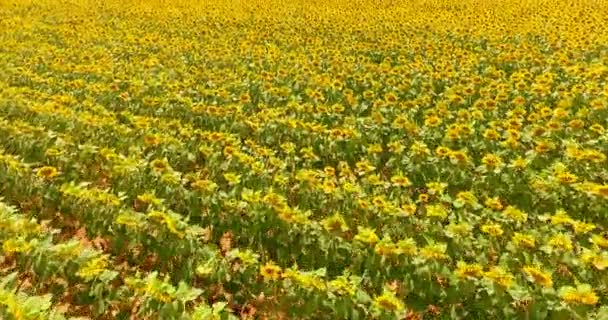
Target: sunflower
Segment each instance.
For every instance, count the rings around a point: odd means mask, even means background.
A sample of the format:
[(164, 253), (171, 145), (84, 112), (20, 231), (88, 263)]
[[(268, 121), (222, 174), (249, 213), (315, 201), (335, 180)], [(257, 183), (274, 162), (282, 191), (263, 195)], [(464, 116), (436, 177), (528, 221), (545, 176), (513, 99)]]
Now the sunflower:
[(249, 93), (242, 93), (239, 97), (239, 102), (243, 103), (244, 104), (251, 102), (251, 95), (250, 97)]
[(481, 231), (494, 237), (498, 237), (502, 235), (504, 232), (500, 224), (490, 223), (489, 224), (485, 224), (480, 227)]
[(154, 159), (150, 164), (153, 170), (158, 173), (161, 172), (163, 172), (169, 169), (169, 165), (167, 160), (165, 159)]
[(271, 280), (272, 281), (278, 280), (281, 276), (282, 272), (282, 269), (278, 266), (272, 262), (269, 262), (265, 264), (266, 265), (260, 267), (260, 271), (259, 272), (265, 281)]
[(435, 149), (435, 151), (436, 155), (441, 158), (444, 158), (449, 156), (451, 152), (451, 151), (449, 148), (441, 146), (440, 146)]
[(231, 172), (227, 173), (226, 173), (223, 175), (225, 180), (227, 181), (229, 185), (235, 185), (239, 184), (241, 180), (241, 176)]
[(463, 151), (452, 151), (449, 153), (449, 157), (452, 162), (458, 164), (462, 165), (466, 165), (468, 163), (469, 159), (468, 155)]
[(475, 263), (471, 264), (466, 263), (463, 261), (458, 261), (457, 264), (457, 269), (455, 270), (455, 274), (456, 274), (458, 278), (464, 279), (471, 278), (479, 278), (483, 276), (483, 267), (479, 264)]
[(500, 137), (500, 135), (496, 130), (492, 129), (486, 129), (483, 134), (483, 137), (488, 140), (493, 141), (497, 141)]
[(514, 280), (514, 276), (509, 272), (501, 267), (495, 266), (488, 271), (483, 274), (484, 278), (488, 279), (497, 284), (503, 287), (508, 288), (513, 286), (515, 281)]
[(600, 185), (594, 186), (593, 190), (592, 188), (592, 193), (602, 196), (607, 197), (608, 199), (608, 185), (604, 184), (606, 185)]
[(436, 217), (442, 220), (448, 217), (448, 212), (443, 205), (428, 205), (426, 208), (426, 216), (431, 217)]
[(484, 204), (487, 208), (497, 211), (501, 211), (504, 207), (504, 206), (502, 202), (499, 197), (493, 197), (491, 198), (489, 197), (485, 199)]
[(424, 122), (425, 126), (432, 127), (436, 127), (442, 123), (442, 119), (435, 115), (430, 115), (426, 117)]
[(523, 269), (524, 274), (529, 278), (529, 280), (540, 285), (544, 287), (552, 287), (553, 283), (552, 279), (550, 274), (542, 270), (535, 266), (527, 266), (523, 267)]
[(434, 243), (428, 245), (421, 249), (420, 248), (419, 254), (424, 258), (428, 260), (446, 260), (450, 258), (450, 256), (449, 256), (445, 253), (447, 249), (447, 245), (443, 243)]
[(559, 289), (558, 294), (561, 299), (565, 302), (571, 304), (595, 305), (599, 302), (599, 298), (592, 288), (589, 284), (579, 284), (576, 288), (571, 286), (564, 286)]
[(357, 235), (355, 235), (354, 239), (363, 243), (372, 244), (372, 245), (378, 242), (379, 238), (376, 234), (374, 229), (370, 228), (364, 227), (359, 226)]
[(389, 92), (384, 95), (384, 97), (385, 101), (390, 104), (395, 104), (398, 100), (398, 99), (397, 95), (392, 92)]
[(321, 222), (322, 226), (328, 231), (333, 232), (339, 231), (340, 232), (344, 232), (349, 230), (349, 228), (343, 216), (338, 213), (337, 213), (332, 216), (325, 219)]
[(405, 308), (404, 304), (395, 296), (395, 294), (389, 291), (385, 290), (383, 294), (375, 298), (374, 299), (374, 306), (382, 310), (385, 310), (393, 312), (402, 312)]
[(60, 149), (54, 148), (50, 148), (45, 151), (45, 155), (49, 157), (54, 157), (62, 154), (63, 153)]
[(109, 264), (108, 261), (108, 256), (103, 255), (96, 258), (94, 258), (88, 261), (77, 271), (76, 275), (86, 280), (91, 280), (97, 277), (105, 271), (106, 271)]
[(481, 160), (481, 161), (487, 168), (492, 169), (499, 167), (502, 163), (502, 161), (501, 157), (495, 154), (486, 154)]
[(398, 174), (391, 177), (391, 181), (394, 186), (403, 187), (407, 187), (411, 185), (411, 181), (408, 178), (408, 177)]
[(526, 222), (528, 218), (528, 214), (522, 211), (517, 208), (512, 206), (509, 206), (502, 211), (503, 215), (509, 218), (518, 222)]
[(534, 237), (533, 236), (517, 232), (515, 232), (512, 237), (511, 239), (512, 243), (519, 247), (528, 248), (534, 248), (536, 245), (536, 241)]
[(562, 184), (572, 184), (576, 182), (577, 182), (578, 178), (577, 176), (569, 172), (560, 172), (555, 175), (555, 178)]
[(572, 251), (573, 249), (573, 244), (572, 240), (568, 235), (561, 233), (553, 236), (549, 239), (548, 244), (552, 248), (564, 251)]
[(390, 239), (390, 237), (385, 236), (378, 242), (374, 248), (374, 250), (378, 255), (387, 256), (399, 253), (399, 249), (395, 243)]
[(520, 156), (511, 161), (509, 165), (509, 167), (510, 167), (518, 171), (522, 171), (523, 170), (528, 166), (529, 162), (530, 161)]
[(595, 133), (599, 135), (602, 135), (604, 133), (605, 129), (601, 124), (597, 124), (597, 123), (590, 126), (589, 129), (590, 130)]
[(161, 139), (158, 135), (154, 134), (148, 134), (144, 136), (144, 142), (146, 146), (154, 146), (158, 145), (161, 141)]
[(591, 236), (590, 241), (591, 242), (599, 247), (604, 249), (608, 249), (608, 231), (607, 233), (601, 234), (595, 234)]
[(41, 178), (49, 180), (54, 178), (55, 177), (59, 175), (58, 171), (55, 167), (49, 166), (46, 166), (39, 168), (36, 173), (37, 176)]

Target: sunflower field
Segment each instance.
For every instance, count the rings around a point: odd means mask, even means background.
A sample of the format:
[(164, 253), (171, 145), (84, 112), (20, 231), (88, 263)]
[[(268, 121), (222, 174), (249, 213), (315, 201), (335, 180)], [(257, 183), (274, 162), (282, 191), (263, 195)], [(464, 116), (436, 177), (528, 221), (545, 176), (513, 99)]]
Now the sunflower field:
[(608, 319), (608, 2), (599, 0), (39, 0), (0, 0), (0, 319), (203, 319)]

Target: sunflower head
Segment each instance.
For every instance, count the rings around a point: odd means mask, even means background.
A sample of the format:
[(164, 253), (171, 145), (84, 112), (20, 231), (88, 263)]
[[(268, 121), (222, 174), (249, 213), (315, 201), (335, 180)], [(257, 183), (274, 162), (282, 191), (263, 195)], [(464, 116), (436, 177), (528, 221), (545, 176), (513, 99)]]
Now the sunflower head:
[(275, 264), (271, 262), (269, 262), (260, 268), (260, 274), (264, 279), (265, 280), (278, 280), (281, 276), (282, 271), (280, 267)]
[(38, 177), (49, 180), (54, 178), (55, 177), (59, 174), (57, 169), (55, 167), (49, 166), (45, 166), (40, 168), (39, 168), (36, 174)]

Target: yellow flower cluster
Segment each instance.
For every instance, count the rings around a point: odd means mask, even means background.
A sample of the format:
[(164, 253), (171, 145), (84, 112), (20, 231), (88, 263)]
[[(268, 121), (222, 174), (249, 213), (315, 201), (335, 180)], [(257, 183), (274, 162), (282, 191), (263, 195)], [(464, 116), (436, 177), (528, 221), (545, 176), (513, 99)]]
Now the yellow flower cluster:
[[(608, 4), (602, 1), (470, 0), (370, 1), (266, 0), (242, 1), (220, 0), (0, 1), (0, 199), (23, 210), (19, 216), (8, 206), (0, 207), (1, 253), (17, 274), (34, 282), (26, 293), (12, 289), (10, 277), (0, 289), (0, 317), (25, 318), (15, 303), (45, 297), (45, 306), (30, 318), (46, 318), (51, 300), (73, 305), (74, 315), (144, 318), (160, 314), (169, 319), (225, 319), (234, 307), (245, 317), (316, 319), (458, 317), (489, 318), (605, 318), (608, 259), (608, 48)], [(75, 296), (47, 298), (43, 295), (59, 285)]]

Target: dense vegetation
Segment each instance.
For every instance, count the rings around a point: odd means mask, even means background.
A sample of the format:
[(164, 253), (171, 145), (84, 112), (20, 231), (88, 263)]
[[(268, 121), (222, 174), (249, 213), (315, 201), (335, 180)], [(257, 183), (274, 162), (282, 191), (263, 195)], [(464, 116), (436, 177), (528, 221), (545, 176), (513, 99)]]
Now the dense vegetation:
[(61, 1), (0, 1), (0, 319), (60, 319), (80, 317), (99, 319), (412, 319), (431, 318), (508, 319), (608, 319), (608, 183), (608, 2), (592, 0), (359, 0)]

